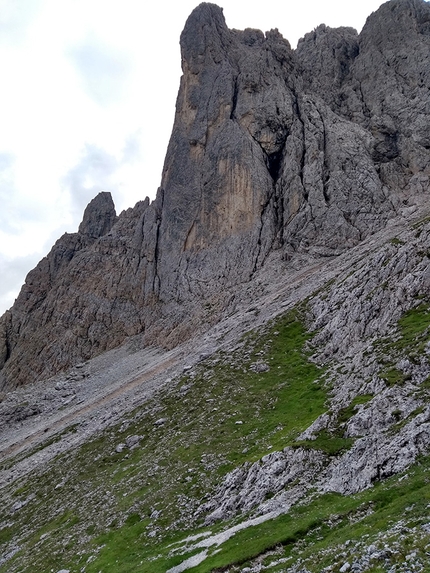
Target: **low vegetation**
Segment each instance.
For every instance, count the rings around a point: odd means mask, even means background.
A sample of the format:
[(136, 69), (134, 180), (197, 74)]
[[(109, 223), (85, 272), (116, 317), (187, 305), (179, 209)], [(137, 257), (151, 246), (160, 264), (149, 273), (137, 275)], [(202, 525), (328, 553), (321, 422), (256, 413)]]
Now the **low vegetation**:
[[(170, 543), (190, 527), (198, 525), (193, 514), (204, 496), (215, 488), (225, 474), (242, 463), (255, 461), (274, 449), (281, 449), (290, 443), (324, 411), (327, 394), (324, 384), (324, 372), (309, 360), (308, 340), (312, 337), (306, 330), (301, 310), (295, 309), (271, 324), (262, 332), (249, 333), (234, 353), (219, 353), (184, 375), (175, 386), (113, 428), (83, 446), (74, 454), (67, 454), (56, 460), (47, 472), (15, 487), (21, 487), (13, 498), (26, 501), (31, 490), (31, 500), (13, 514), (1, 536), (8, 539), (20, 532), (22, 547), (1, 571), (43, 571), (53, 569), (85, 567), (87, 571), (128, 571), (150, 556), (163, 543)], [(139, 436), (139, 446), (131, 449), (119, 446), (131, 435)], [(10, 508), (4, 507), (0, 520), (7, 522)]]
[[(10, 487), (8, 502), (0, 508), (0, 542), (8, 559), (0, 567), (0, 573), (42, 573), (67, 569), (74, 573), (127, 573), (132, 572), (163, 573), (202, 550), (182, 542), (188, 536), (213, 534), (250, 517), (245, 515), (208, 527), (198, 509), (215, 491), (227, 473), (246, 462), (255, 462), (267, 453), (290, 446), (321, 450), (330, 458), (351, 447), (353, 440), (344, 436), (344, 427), (359, 406), (371, 400), (373, 395), (360, 395), (337, 413), (329, 427), (317, 433), (314, 440), (297, 440), (301, 433), (319, 416), (329, 410), (329, 388), (325, 371), (311, 361), (312, 335), (306, 329), (304, 308), (298, 307), (266, 326), (265, 330), (248, 334), (233, 352), (219, 352), (184, 374), (150, 402), (76, 451), (59, 456), (44, 472), (24, 479)], [(376, 544), (398, 524), (404, 524), (403, 545), (390, 558), (392, 563), (412, 547), (420, 559), (429, 549), (428, 540), (412, 529), (425, 525), (428, 512), (430, 458), (422, 458), (406, 475), (393, 477), (359, 494), (345, 497), (335, 494), (319, 495), (313, 490), (288, 513), (240, 531), (223, 543), (210, 549), (205, 560), (189, 571), (193, 573), (208, 573), (212, 571), (239, 571), (259, 559), (271, 573), (280, 572), (294, 563), (302, 563), (309, 572), (316, 572), (333, 563), (337, 572), (346, 560), (358, 557), (363, 539)], [(423, 351), (427, 342), (429, 323), (429, 306), (423, 303), (401, 317), (397, 339), (384, 341), (377, 349), (392, 359)], [(395, 366), (388, 364), (385, 375), (388, 383), (390, 369), (397, 373)], [(129, 448), (125, 444), (132, 435), (136, 442)], [(409, 520), (407, 507), (415, 508)]]
[(403, 315), (398, 322), (398, 328), (395, 336), (380, 341), (378, 345), (378, 353), (380, 356), (380, 361), (385, 364), (381, 371), (380, 376), (390, 385), (402, 384), (410, 379), (410, 373), (399, 367), (399, 361), (405, 359), (415, 364), (424, 353), (425, 349), (429, 342), (430, 328), (430, 308), (428, 303), (423, 301)]

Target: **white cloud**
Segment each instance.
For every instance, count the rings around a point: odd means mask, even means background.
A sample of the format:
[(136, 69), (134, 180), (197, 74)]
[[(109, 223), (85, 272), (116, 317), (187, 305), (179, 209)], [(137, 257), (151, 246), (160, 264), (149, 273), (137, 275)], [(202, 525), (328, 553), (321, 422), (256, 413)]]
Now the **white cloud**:
[(0, 211), (0, 236), (7, 246), (7, 237), (18, 238), (24, 228), (29, 224), (38, 220), (42, 214), (40, 207), (36, 198), (29, 198), (28, 201), (23, 201), (15, 186), (16, 173), (16, 168), (15, 163), (16, 159), (11, 153), (0, 153), (0, 200), (2, 207)]
[(84, 88), (87, 94), (98, 104), (103, 106), (118, 102), (124, 95), (130, 73), (131, 64), (130, 59), (126, 56), (94, 39), (90, 38), (83, 44), (75, 47), (69, 50), (68, 54), (76, 67), (83, 82)]
[(43, 0), (24, 0), (20, 1), (0, 0), (0, 43), (19, 44), (25, 37), (29, 26), (40, 9)]

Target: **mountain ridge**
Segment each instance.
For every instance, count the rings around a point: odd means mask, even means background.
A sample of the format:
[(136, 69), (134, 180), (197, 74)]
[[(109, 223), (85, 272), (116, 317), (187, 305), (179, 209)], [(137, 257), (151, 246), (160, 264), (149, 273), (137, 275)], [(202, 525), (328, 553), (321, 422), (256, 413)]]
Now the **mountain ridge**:
[[(48, 555), (57, 555), (51, 564), (74, 569), (117, 571), (122, 543), (107, 544), (115, 556), (110, 564), (99, 561), (98, 550), (87, 543), (86, 527), (108, 532), (110, 520), (119, 519), (111, 534), (120, 536), (130, 515), (141, 515), (143, 533), (136, 534), (144, 553), (130, 569), (125, 558), (119, 571), (130, 571), (140, 566), (142, 571), (187, 570), (188, 555), (199, 547), (205, 571), (214, 570), (211, 547), (221, 547), (244, 530), (268, 523), (282, 537), (277, 520), (306, 504), (319, 492), (341, 492), (347, 498), (376, 487), (400, 473), (404, 485), (415, 470), (418, 455), (426, 455), (430, 433), (428, 399), (428, 328), (429, 222), (417, 212), (410, 218), (388, 226), (341, 256), (290, 272), (292, 280), (286, 283), (274, 260), (261, 273), (265, 290), (260, 295), (261, 306), (245, 304), (205, 334), (170, 352), (140, 348), (138, 340), (94, 359), (50, 380), (9, 393), (0, 405), (2, 463), (0, 477), (4, 504), (2, 518), (6, 534), (12, 523), (21, 523), (6, 552), (5, 571), (45, 571)], [(300, 352), (292, 332), (285, 338), (282, 323), (289, 324), (292, 312), (305, 321), (311, 346)], [(419, 339), (397, 335), (398, 323), (409, 312), (425, 321), (415, 321)], [(174, 569), (170, 549), (162, 549), (164, 539), (172, 534), (184, 539), (174, 552), (184, 568)], [(307, 393), (297, 413), (283, 410), (294, 400), (293, 379)], [(294, 367), (295, 357), (311, 355), (310, 369), (321, 381), (306, 382), (304, 363)], [(44, 538), (29, 552), (26, 536), (38, 538), (46, 527), (54, 527), (55, 536)], [(279, 372), (272, 361), (273, 343), (282, 335), (279, 360), (288, 362)], [(207, 536), (206, 544), (190, 544), (185, 540), (194, 532)], [(58, 512), (76, 516), (70, 524), (55, 526)], [(323, 389), (327, 397), (312, 414), (308, 408)], [(71, 536), (74, 543), (67, 549), (46, 549)], [(285, 430), (304, 416), (306, 422), (290, 435)], [(256, 399), (249, 377), (265, 389)], [(287, 387), (287, 394), (276, 410), (274, 421), (269, 416)], [(158, 480), (148, 490), (145, 484), (155, 474)], [(222, 448), (217, 455), (212, 441), (220, 440)], [(145, 519), (147, 504), (151, 504), (151, 521)], [(237, 433), (242, 436), (235, 446), (229, 445)], [(220, 536), (212, 535), (212, 527), (221, 527)], [(226, 384), (220, 397), (216, 386)], [(118, 472), (125, 472), (123, 481), (117, 481)], [(373, 517), (370, 505), (363, 516)], [(180, 487), (172, 499), (171, 487)], [(91, 556), (94, 566), (84, 563)], [(123, 491), (127, 494), (125, 515)], [(396, 277), (387, 285), (386, 277)], [(192, 488), (182, 491), (188, 482)], [(160, 488), (163, 502), (157, 497)]]
[[(213, 309), (211, 321), (220, 319), (239, 284), (250, 281), (272, 251), (287, 259), (303, 252), (313, 256), (335, 256), (384, 225), (406, 203), (415, 201), (428, 187), (429, 160), (428, 119), (428, 37), (429, 7), (423, 0), (393, 0), (369, 17), (359, 37), (347, 28), (332, 30), (323, 26), (302, 38), (295, 53), (276, 30), (266, 33), (248, 29), (242, 32), (228, 29), (220, 8), (204, 2), (190, 14), (181, 37), (183, 75), (177, 101), (176, 114), (157, 199), (141, 202), (116, 219), (111, 204), (105, 214), (99, 197), (89, 205), (94, 218), (110, 220), (106, 227), (97, 228), (92, 239), (85, 230), (85, 218), (77, 234), (65, 235), (29, 276), (14, 306), (0, 319), (1, 388), (6, 389), (45, 377), (122, 343), (128, 336), (141, 333), (143, 344), (161, 343), (171, 347), (204, 323), (208, 303)], [(325, 67), (315, 68), (316, 54), (324, 54)], [(380, 89), (382, 75), (388, 88)]]

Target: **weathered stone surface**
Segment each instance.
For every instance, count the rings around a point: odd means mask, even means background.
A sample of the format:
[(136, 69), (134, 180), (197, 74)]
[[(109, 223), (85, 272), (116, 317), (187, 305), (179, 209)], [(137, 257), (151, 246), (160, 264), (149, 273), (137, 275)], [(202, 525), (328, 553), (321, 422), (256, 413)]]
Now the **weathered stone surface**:
[(114, 204), (110, 193), (106, 192), (101, 192), (91, 201), (85, 210), (82, 222), (79, 227), (79, 233), (86, 236), (96, 239), (108, 233), (116, 221), (116, 213)]
[(409, 206), (422, 201), (429, 189), (430, 164), (429, 119), (429, 41), (430, 6), (422, 0), (391, 0), (370, 16), (360, 36), (347, 27), (334, 30), (322, 25), (301, 41), (295, 52), (277, 30), (264, 33), (250, 29), (240, 31), (228, 29), (220, 7), (203, 2), (190, 14), (181, 37), (183, 75), (178, 95), (175, 120), (157, 198), (151, 204), (147, 200), (116, 216), (110, 194), (102, 193), (89, 204), (77, 234), (65, 234), (28, 276), (15, 305), (0, 320), (0, 390), (40, 379), (122, 343), (129, 335), (142, 334), (142, 344), (158, 343), (171, 347), (220, 319), (233, 300), (240, 301), (240, 289), (247, 284), (258, 290), (251, 280), (269, 257), (335, 256), (352, 247)]
[[(342, 28), (334, 30), (321, 26), (302, 40), (298, 46), (297, 54), (304, 69), (305, 88), (320, 94), (333, 110), (347, 118), (364, 126), (371, 137), (372, 156), (383, 184), (398, 193), (403, 190), (409, 191), (415, 175), (420, 173), (425, 175), (428, 188), (429, 162), (428, 120), (429, 106), (428, 91), (430, 72), (430, 65), (428, 57), (430, 46), (429, 24), (430, 20), (430, 6), (421, 0), (395, 0), (384, 4), (369, 17), (360, 35), (356, 37), (351, 29)], [(321, 56), (315, 57), (316, 51)]]
[[(111, 198), (105, 196), (102, 202), (95, 201), (91, 204), (78, 233), (65, 235), (57, 241), (50, 253), (30, 272), (14, 306), (1, 320), (3, 337), (2, 354), (4, 367), (2, 373), (4, 388), (12, 387), (45, 377), (121, 343), (126, 337), (143, 331), (145, 324), (140, 310), (146, 305), (146, 315), (150, 315), (152, 286), (151, 266), (146, 259), (153, 260), (153, 243), (148, 253), (148, 239), (152, 230), (154, 206), (149, 210), (147, 202), (138, 203), (135, 208), (122, 213), (109, 232), (95, 239), (93, 235), (109, 228), (98, 225), (100, 215), (112, 220)], [(142, 235), (146, 220), (149, 228), (144, 240)], [(146, 281), (150, 281), (150, 287), (146, 290)], [(101, 206), (101, 212), (97, 212), (97, 206)], [(145, 219), (148, 210), (149, 216)]]
[(319, 480), (322, 491), (336, 491), (343, 494), (355, 493), (371, 486), (374, 482), (391, 476), (404, 470), (414, 462), (419, 455), (427, 450), (430, 437), (430, 410), (428, 407), (423, 413), (418, 415), (395, 435), (391, 435), (378, 431), (377, 424), (373, 425), (369, 428), (368, 435), (357, 440), (352, 449), (333, 462)]
[[(356, 248), (355, 258), (334, 281), (307, 298), (309, 329), (317, 334), (312, 338), (313, 361), (328, 368), (327, 379), (330, 398), (326, 405), (327, 411), (320, 415), (297, 439), (299, 446), (305, 440), (307, 449), (286, 447), (283, 451), (276, 451), (252, 464), (244, 464), (227, 474), (213, 496), (202, 505), (201, 511), (207, 511), (207, 523), (249, 511), (260, 514), (276, 511), (286, 511), (312, 487), (323, 493), (335, 491), (345, 495), (359, 492), (376, 482), (403, 471), (416, 461), (419, 455), (428, 453), (430, 437), (430, 410), (428, 403), (427, 387), (430, 374), (429, 345), (422, 346), (422, 338), (410, 341), (392, 355), (391, 342), (402, 339), (396, 322), (407, 312), (423, 303), (427, 309), (430, 295), (430, 285), (428, 280), (430, 236), (430, 221), (424, 220), (407, 229), (398, 225), (399, 235), (365, 253)], [(346, 450), (335, 455), (324, 455), (315, 439), (323, 435), (343, 437), (351, 440)], [(391, 383), (386, 380), (386, 369), (398, 369), (399, 380)], [(341, 420), (346, 408), (349, 412), (346, 421)]]
[[(288, 493), (284, 497), (284, 503), (292, 504), (302, 497), (311, 483), (314, 475), (320, 472), (324, 464), (325, 456), (322, 452), (299, 449), (286, 448), (281, 452), (274, 452), (263, 457), (260, 461), (242, 466), (227, 475), (213, 498), (201, 507), (201, 511), (208, 512), (206, 519), (207, 523), (222, 519), (226, 519), (239, 512), (245, 512), (262, 505), (265, 499), (287, 489)], [(265, 508), (266, 512), (270, 510)]]

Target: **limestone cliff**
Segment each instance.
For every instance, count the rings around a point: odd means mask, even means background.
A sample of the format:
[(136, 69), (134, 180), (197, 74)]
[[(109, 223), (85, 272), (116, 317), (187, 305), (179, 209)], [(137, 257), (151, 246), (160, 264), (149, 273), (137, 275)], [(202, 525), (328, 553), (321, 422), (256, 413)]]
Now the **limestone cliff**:
[(264, 264), (267, 257), (294, 258), (298, 253), (316, 257), (338, 255), (381, 227), (408, 205), (426, 200), (429, 189), (430, 161), (429, 117), (430, 113), (430, 6), (422, 0), (391, 0), (369, 17), (360, 35), (350, 28), (330, 29), (323, 25), (304, 37), (295, 52), (278, 31), (229, 30), (219, 7), (203, 2), (188, 18), (181, 39), (183, 73), (177, 101), (175, 121), (156, 201), (144, 201), (116, 217), (110, 194), (102, 193), (88, 206), (77, 234), (65, 234), (29, 275), (14, 306), (0, 320), (0, 388), (7, 389), (42, 378), (122, 343), (128, 336), (140, 334), (142, 344), (160, 343), (172, 346), (198, 328), (217, 320), (239, 291)]

